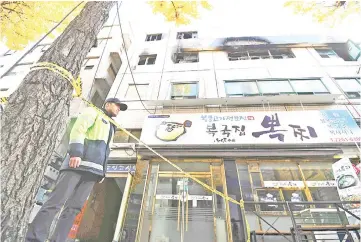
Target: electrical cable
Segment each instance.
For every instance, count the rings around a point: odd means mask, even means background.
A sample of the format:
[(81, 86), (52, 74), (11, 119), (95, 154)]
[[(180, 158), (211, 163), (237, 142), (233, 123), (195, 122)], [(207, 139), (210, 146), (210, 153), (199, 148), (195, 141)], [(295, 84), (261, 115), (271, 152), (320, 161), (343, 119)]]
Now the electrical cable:
[[(90, 97), (92, 94), (93, 87), (95, 86), (95, 81), (101, 62), (101, 61), (104, 55), (105, 50), (107, 46), (109, 39), (110, 36), (114, 25), (114, 23), (116, 19), (115, 17), (112, 23), (112, 26), (110, 28), (105, 44), (103, 49), (99, 60), (97, 66), (93, 79), (90, 90), (87, 96), (87, 100), (90, 100)], [(118, 9), (118, 4), (117, 7)]]
[(2, 78), (6, 75), (21, 61), (31, 52), (50, 34), (61, 24), (62, 24), (63, 21), (77, 9), (80, 5), (84, 3), (84, 1), (82, 1), (73, 8), (68, 14), (63, 17), (58, 24), (57, 24), (51, 29), (39, 40), (27, 51), (23, 54), (23, 56), (16, 61), (12, 66), (12, 67), (7, 70), (0, 78)]
[(124, 49), (127, 61), (127, 65), (128, 65), (135, 88), (140, 101), (145, 110), (150, 114), (155, 114), (156, 112), (155, 110), (154, 113), (150, 112), (147, 108), (143, 102), (143, 101), (138, 90), (137, 85), (135, 82), (135, 81), (132, 70), (130, 66), (130, 63), (127, 51), (125, 47), (125, 41), (121, 24), (119, 12), (118, 3), (117, 4), (117, 16), (121, 33), (122, 41), (123, 41)]

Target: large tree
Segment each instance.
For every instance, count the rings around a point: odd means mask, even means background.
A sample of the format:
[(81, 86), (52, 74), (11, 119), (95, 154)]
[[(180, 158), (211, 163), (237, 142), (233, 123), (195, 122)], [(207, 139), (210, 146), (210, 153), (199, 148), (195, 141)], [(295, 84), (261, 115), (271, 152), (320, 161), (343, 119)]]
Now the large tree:
[[(1, 201), (1, 233), (2, 241), (14, 242), (23, 240), (24, 234), (27, 227), (28, 217), (33, 204), (33, 198), (39, 186), (42, 176), (54, 149), (57, 147), (66, 125), (73, 90), (72, 85), (51, 70), (38, 70), (28, 73), (19, 88), (10, 96), (7, 106), (1, 116)], [(109, 11), (115, 2), (88, 2), (82, 11), (68, 26), (38, 61), (43, 62), (52, 62), (68, 70), (76, 78), (79, 74), (82, 63), (92, 46), (101, 28), (108, 18)]]
[[(1, 240), (7, 242), (22, 241), (27, 228), (28, 217), (33, 204), (33, 199), (38, 188), (46, 167), (54, 150), (58, 145), (63, 135), (68, 117), (70, 102), (72, 98), (73, 88), (64, 78), (49, 70), (38, 70), (28, 73), (19, 88), (10, 96), (7, 106), (1, 116), (1, 234)], [(105, 2), (88, 2), (79, 15), (68, 25), (64, 31), (53, 43), (40, 59), (39, 62), (50, 62), (66, 69), (76, 78), (79, 74), (82, 63), (92, 46), (101, 28), (106, 21), (110, 10), (115, 2)], [(39, 9), (51, 11), (51, 9), (43, 8), (38, 3), (31, 5), (27, 2), (14, 2), (7, 4), (0, 3), (0, 20), (5, 22), (15, 18), (22, 22), (24, 27), (12, 29), (8, 29), (1, 39), (14, 49), (18, 49), (25, 45), (48, 28), (43, 26), (37, 27), (39, 20), (32, 18), (22, 19), (24, 12), (18, 10), (22, 7), (29, 8), (34, 5), (34, 11), (27, 10), (34, 17)], [(198, 17), (198, 9), (199, 5), (209, 10), (210, 6), (206, 1), (197, 2), (183, 1), (159, 1), (150, 3), (154, 12), (163, 14), (167, 21), (174, 21), (177, 25), (189, 23), (189, 18)], [(26, 37), (27, 28), (36, 33)], [(16, 36), (23, 37), (22, 41), (17, 41)], [(9, 40), (14, 39), (17, 45), (13, 45)], [(1, 27), (6, 29), (8, 25), (2, 23)], [(44, 14), (51, 18), (51, 12)], [(68, 10), (70, 5), (65, 5)], [(52, 11), (57, 11), (55, 6)], [(34, 24), (29, 24), (30, 19)], [(5, 6), (7, 12), (3, 12)]]
[(316, 22), (323, 23), (328, 25), (332, 27), (341, 22), (347, 18), (356, 17), (360, 17), (361, 11), (361, 1), (287, 1), (283, 6), (292, 8), (295, 14), (307, 15), (311, 15)]

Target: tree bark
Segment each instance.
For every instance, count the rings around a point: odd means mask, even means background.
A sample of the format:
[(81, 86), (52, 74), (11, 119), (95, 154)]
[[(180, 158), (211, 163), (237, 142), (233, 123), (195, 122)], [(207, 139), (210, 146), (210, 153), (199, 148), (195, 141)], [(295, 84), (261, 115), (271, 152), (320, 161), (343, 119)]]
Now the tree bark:
[[(34, 203), (34, 197), (53, 151), (58, 145), (66, 126), (73, 89), (69, 82), (57, 74), (49, 70), (39, 70), (28, 73), (21, 85), (10, 97), (7, 105), (1, 116), (1, 203), (1, 241), (8, 242), (23, 241), (27, 228), (29, 216)], [(38, 62), (52, 62), (70, 71), (75, 78), (79, 75), (82, 63), (92, 46), (101, 28), (108, 18), (109, 12), (115, 2), (88, 2), (79, 15), (74, 19), (60, 36), (55, 40), (50, 48), (44, 53)]]

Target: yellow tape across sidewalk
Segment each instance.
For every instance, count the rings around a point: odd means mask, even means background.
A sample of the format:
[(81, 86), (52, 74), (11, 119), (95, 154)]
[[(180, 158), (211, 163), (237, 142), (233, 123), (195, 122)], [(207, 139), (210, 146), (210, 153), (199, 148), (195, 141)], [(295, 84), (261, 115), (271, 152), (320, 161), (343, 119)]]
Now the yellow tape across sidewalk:
[[(107, 120), (123, 131), (152, 152), (159, 157), (181, 172), (187, 177), (192, 179), (203, 187), (211, 192), (220, 196), (226, 200), (231, 202), (240, 206), (240, 208), (244, 210), (244, 204), (243, 200), (238, 201), (226, 195), (211, 187), (197, 178), (188, 173), (184, 171), (178, 166), (146, 144), (113, 120), (104, 114), (103, 111), (87, 100), (82, 96), (82, 92), (80, 76), (76, 80), (70, 72), (59, 66), (53, 63), (43, 62), (39, 62), (32, 67), (30, 71), (46, 69), (54, 72), (58, 74), (70, 82), (74, 89), (76, 94), (73, 96), (81, 98), (85, 102), (91, 107), (95, 109), (100, 115)], [(245, 218), (247, 230), (247, 242), (251, 241), (250, 240), (250, 230), (248, 222), (246, 218)]]

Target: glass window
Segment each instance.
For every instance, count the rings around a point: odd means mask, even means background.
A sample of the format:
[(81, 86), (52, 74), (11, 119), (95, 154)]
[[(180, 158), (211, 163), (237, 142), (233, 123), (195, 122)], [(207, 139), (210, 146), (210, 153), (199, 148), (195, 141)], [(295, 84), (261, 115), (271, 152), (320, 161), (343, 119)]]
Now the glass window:
[(302, 181), (302, 178), (300, 174), (296, 163), (287, 162), (281, 163), (271, 162), (273, 163), (267, 163), (265, 162), (260, 164), (260, 167), (264, 182), (265, 181)]
[(199, 56), (198, 52), (196, 53), (184, 52), (186, 53), (176, 53), (175, 56), (175, 63), (195, 63), (199, 62)]
[[(282, 202), (282, 197), (281, 199), (280, 191), (277, 189), (261, 189), (257, 190), (257, 196), (259, 201), (262, 202)], [(260, 210), (263, 211), (271, 212), (274, 211), (284, 211), (284, 206), (280, 204), (261, 204), (260, 206)]]
[(193, 31), (189, 32), (179, 32), (177, 35), (177, 39), (189, 39), (198, 38), (198, 33), (196, 31)]
[[(248, 170), (248, 165), (246, 164), (238, 164), (237, 167), (238, 171), (238, 175), (241, 189), (242, 193), (243, 200), (246, 201), (254, 201), (254, 198), (251, 185), (250, 178)], [(246, 211), (255, 211), (255, 209), (254, 205), (249, 204), (245, 204), (245, 207)]]
[(287, 80), (283, 81), (258, 81), (258, 86), (262, 94), (266, 95), (269, 94), (287, 94), (294, 93), (294, 92), (290, 84)]
[(300, 165), (306, 181), (328, 181), (332, 180), (333, 181), (335, 179), (333, 175), (332, 164), (331, 162), (301, 162)]
[[(282, 191), (285, 201), (294, 202), (307, 202), (307, 199), (304, 191), (302, 190), (290, 190), (282, 189)], [(303, 204), (290, 204), (291, 209), (295, 211), (299, 211), (305, 209), (307, 205)]]
[(321, 80), (317, 79), (313, 80), (290, 80), (291, 83), (294, 89), (297, 93), (302, 95), (309, 94), (316, 94), (329, 93), (325, 86), (324, 85)]
[(171, 99), (193, 99), (197, 98), (198, 94), (198, 83), (173, 83), (172, 86), (171, 95)]
[(361, 88), (360, 81), (357, 79), (336, 79), (336, 81), (345, 93), (346, 94), (348, 98), (359, 98), (361, 97), (360, 92)]
[[(139, 98), (138, 93), (139, 91), (139, 94), (141, 99), (143, 100), (146, 98), (147, 94), (148, 86), (150, 85), (146, 84), (139, 84), (133, 85), (135, 84), (129, 84), (125, 97), (125, 98), (133, 100), (138, 100)], [(136, 91), (138, 90), (138, 92)]]
[(339, 58), (335, 51), (334, 51), (331, 49), (315, 49), (322, 58)]
[(139, 60), (138, 65), (151, 65), (155, 64), (156, 59), (157, 55), (141, 55), (140, 57), (139, 55)]
[(162, 34), (151, 34), (146, 36), (146, 41), (157, 41), (162, 39)]
[(237, 96), (248, 96), (259, 95), (259, 93), (257, 85), (255, 81), (226, 81), (225, 84), (226, 93), (228, 97)]

